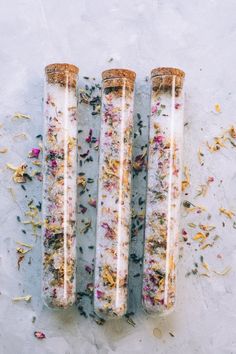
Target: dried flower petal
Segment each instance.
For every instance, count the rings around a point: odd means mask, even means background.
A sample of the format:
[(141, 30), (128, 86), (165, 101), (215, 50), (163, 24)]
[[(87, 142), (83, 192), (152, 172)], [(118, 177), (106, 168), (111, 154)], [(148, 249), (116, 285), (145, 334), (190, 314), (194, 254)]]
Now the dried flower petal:
[(87, 181), (85, 176), (78, 176), (77, 179), (77, 184), (83, 188), (85, 188), (87, 184)]
[(215, 229), (216, 227), (213, 225), (207, 225), (199, 224), (199, 228), (204, 231), (209, 232)]
[(93, 207), (96, 208), (96, 199), (92, 198), (91, 197), (88, 201), (88, 204)]
[(226, 208), (219, 208), (220, 213), (225, 215), (230, 219), (232, 219), (235, 214), (233, 211), (225, 209)]
[(41, 340), (46, 338), (45, 334), (44, 333), (39, 331), (35, 331), (34, 334), (34, 335), (36, 338)]
[(231, 270), (232, 268), (228, 266), (229, 267), (227, 267), (221, 272), (220, 272), (213, 270), (214, 273), (218, 275), (224, 276), (228, 274)]
[(0, 153), (7, 153), (8, 152), (8, 148), (0, 148)]
[(184, 174), (185, 178), (182, 182), (182, 192), (184, 192), (190, 185), (190, 175), (189, 170), (187, 166), (185, 166), (184, 169)]
[(215, 104), (215, 110), (217, 113), (221, 113), (221, 108), (220, 104), (216, 103), (218, 104)]
[(25, 295), (27, 296), (17, 297), (13, 298), (12, 301), (15, 302), (21, 301), (30, 302), (32, 298), (32, 296), (30, 295)]
[(11, 164), (7, 163), (7, 168), (12, 170), (14, 171), (13, 178), (14, 182), (17, 183), (25, 183), (27, 179), (28, 178), (32, 178), (28, 175), (27, 170), (27, 165), (25, 164), (19, 165), (21, 166), (16, 167)]
[(38, 158), (40, 153), (40, 149), (38, 148), (32, 148), (32, 149), (28, 156), (31, 158)]
[(235, 139), (236, 139), (236, 128), (233, 126), (231, 126), (230, 130), (229, 128), (229, 133), (232, 138)]
[(15, 113), (13, 117), (13, 118), (22, 119), (29, 119), (32, 118), (28, 115), (20, 113)]
[(202, 241), (206, 239), (207, 238), (206, 235), (200, 232), (198, 232), (193, 238), (193, 240), (200, 241)]

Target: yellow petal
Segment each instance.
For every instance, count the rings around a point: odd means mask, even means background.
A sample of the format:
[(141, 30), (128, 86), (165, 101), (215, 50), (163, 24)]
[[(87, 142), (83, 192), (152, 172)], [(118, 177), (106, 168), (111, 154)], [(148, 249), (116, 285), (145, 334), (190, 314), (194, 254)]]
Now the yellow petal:
[(216, 103), (218, 104), (215, 104), (215, 110), (218, 114), (219, 113), (221, 112), (221, 108), (220, 104)]
[(206, 239), (207, 238), (206, 235), (200, 232), (198, 232), (193, 238), (193, 240), (200, 240), (201, 241)]
[(231, 218), (236, 215), (235, 214), (233, 211), (225, 209), (226, 208), (219, 208), (220, 213), (226, 215), (228, 218), (233, 219)]

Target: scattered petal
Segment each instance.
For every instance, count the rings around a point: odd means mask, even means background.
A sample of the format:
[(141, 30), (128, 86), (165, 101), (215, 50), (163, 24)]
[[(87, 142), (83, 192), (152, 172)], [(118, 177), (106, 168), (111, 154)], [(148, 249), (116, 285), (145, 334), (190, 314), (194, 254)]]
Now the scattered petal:
[(215, 110), (217, 113), (221, 113), (221, 108), (220, 104), (216, 103), (218, 104), (215, 104)]
[(93, 207), (96, 208), (96, 199), (92, 198), (91, 197), (88, 201), (88, 204)]
[(39, 331), (35, 331), (34, 334), (34, 335), (36, 338), (41, 340), (46, 338), (45, 334), (44, 333)]
[(38, 148), (32, 148), (32, 149), (28, 156), (31, 158), (38, 158), (40, 153), (40, 149)]
[(233, 211), (225, 209), (226, 208), (219, 208), (220, 214), (223, 214), (230, 219), (232, 219), (235, 214)]
[(32, 179), (31, 175), (30, 177), (27, 171), (27, 165), (25, 164), (21, 164), (20, 166), (16, 167), (11, 164), (7, 163), (6, 165), (8, 169), (14, 171), (13, 178), (14, 182), (17, 183), (25, 183), (27, 179), (27, 178)]
[(198, 241), (202, 241), (206, 239), (207, 238), (206, 235), (200, 232), (198, 232), (193, 238), (193, 240)]
[(28, 115), (20, 113), (15, 113), (13, 117), (13, 118), (22, 119), (29, 119), (32, 118)]
[(233, 126), (231, 126), (230, 130), (229, 128), (229, 133), (232, 138), (235, 139), (236, 139), (236, 128)]
[(25, 295), (27, 296), (17, 297), (13, 298), (12, 301), (15, 302), (21, 301), (30, 302), (32, 298), (32, 296), (30, 295)]
[(216, 227), (213, 225), (207, 225), (199, 224), (199, 228), (204, 231), (209, 232), (215, 229)]
[(187, 166), (185, 166), (184, 169), (184, 174), (185, 178), (182, 182), (182, 192), (184, 192), (190, 185), (190, 175), (189, 170)]
[(227, 267), (221, 272), (220, 272), (213, 270), (214, 273), (218, 275), (224, 276), (228, 274), (232, 269), (232, 268), (228, 266), (229, 267)]
[(7, 153), (8, 152), (8, 148), (0, 148), (0, 153)]

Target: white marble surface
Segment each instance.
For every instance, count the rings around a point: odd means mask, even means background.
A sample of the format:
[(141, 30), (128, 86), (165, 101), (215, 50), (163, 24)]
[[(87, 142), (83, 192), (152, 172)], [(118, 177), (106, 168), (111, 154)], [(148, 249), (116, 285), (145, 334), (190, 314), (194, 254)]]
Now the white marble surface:
[[(89, 2), (85, 0), (70, 1), (54, 0), (0, 0), (0, 55), (1, 63), (0, 76), (1, 128), (0, 147), (8, 147), (8, 153), (0, 155), (1, 182), (0, 245), (0, 354), (75, 354), (112, 353), (225, 354), (236, 353), (236, 273), (236, 231), (233, 227), (233, 221), (219, 215), (218, 208), (223, 207), (236, 211), (236, 163), (236, 149), (229, 146), (214, 154), (208, 153), (205, 143), (235, 122), (236, 87), (235, 60), (236, 24), (235, 19), (236, 4), (234, 0), (194, 0), (190, 1), (178, 0), (106, 0)], [(136, 112), (141, 112), (143, 120), (147, 121), (149, 97), (148, 83), (144, 80), (154, 66), (177, 66), (186, 71), (186, 97), (185, 162), (191, 169), (191, 186), (185, 199), (207, 207), (208, 213), (186, 215), (183, 210), (182, 225), (188, 232), (191, 246), (184, 245), (183, 256), (179, 262), (178, 301), (175, 313), (165, 319), (152, 318), (142, 313), (139, 307), (139, 292), (140, 278), (132, 278), (131, 309), (137, 309), (137, 314), (133, 318), (136, 323), (134, 328), (124, 320), (99, 326), (94, 321), (81, 317), (76, 307), (64, 313), (50, 311), (42, 307), (40, 296), (40, 239), (35, 240), (28, 226), (26, 236), (21, 232), (22, 226), (16, 219), (17, 214), (23, 219), (27, 200), (33, 197), (37, 203), (41, 197), (41, 183), (35, 181), (26, 184), (28, 199), (24, 196), (25, 192), (11, 181), (11, 172), (5, 168), (7, 162), (19, 164), (27, 160), (28, 151), (37, 144), (35, 137), (42, 129), (42, 105), (43, 69), (45, 65), (54, 62), (70, 62), (78, 65), (81, 71), (81, 86), (84, 82), (82, 76), (95, 76), (99, 81), (101, 70), (111, 67), (126, 67), (134, 69), (137, 73)], [(212, 216), (210, 222), (218, 227), (213, 233), (220, 236), (214, 247), (201, 251), (191, 238), (195, 231), (186, 227), (189, 222), (204, 223), (209, 212)], [(199, 255), (203, 255), (210, 268), (221, 271), (228, 265), (233, 269), (224, 277), (211, 272), (209, 278), (197, 275), (185, 276), (194, 266), (195, 261), (200, 264)], [(90, 127), (94, 126), (94, 136), (98, 134), (99, 118), (91, 116), (88, 108), (80, 106), (81, 124), (85, 137)], [(79, 290), (81, 291), (90, 279), (84, 270), (84, 265), (92, 263), (93, 251), (89, 250), (79, 255)], [(17, 271), (16, 240), (30, 243), (35, 246)], [(214, 176), (215, 180), (205, 198), (194, 199), (198, 185), (204, 183), (209, 176)], [(79, 244), (86, 248), (94, 242), (94, 228), (86, 235), (79, 236)], [(140, 146), (147, 142), (147, 128), (143, 128), (143, 135), (135, 141), (135, 154), (140, 153)], [(144, 196), (145, 184), (141, 175), (134, 182), (135, 191)], [(32, 294), (32, 303), (12, 303), (12, 297)], [(94, 162), (87, 165), (86, 170), (96, 177), (97, 152), (93, 152)], [(31, 115), (31, 120), (11, 120), (16, 111)], [(205, 165), (200, 167), (197, 157), (197, 151), (200, 145), (205, 153)], [(143, 235), (141, 231), (131, 244), (139, 253)], [(37, 330), (46, 333), (46, 339), (39, 341), (32, 334)], [(27, 139), (23, 141), (14, 139), (15, 133), (27, 132)], [(163, 335), (159, 339), (153, 335), (153, 328), (159, 328)], [(218, 114), (213, 111), (215, 103), (220, 103), (222, 112)], [(85, 217), (94, 218), (94, 210), (90, 207)], [(16, 194), (16, 203), (9, 192), (8, 187), (12, 187)], [(132, 265), (132, 274), (139, 272), (139, 265)], [(92, 185), (91, 195), (96, 196), (96, 186)], [(82, 151), (87, 148), (82, 140)], [(89, 313), (90, 309), (88, 304), (84, 307)], [(32, 324), (32, 316), (36, 316), (36, 321)], [(32, 265), (27, 263), (31, 255)]]

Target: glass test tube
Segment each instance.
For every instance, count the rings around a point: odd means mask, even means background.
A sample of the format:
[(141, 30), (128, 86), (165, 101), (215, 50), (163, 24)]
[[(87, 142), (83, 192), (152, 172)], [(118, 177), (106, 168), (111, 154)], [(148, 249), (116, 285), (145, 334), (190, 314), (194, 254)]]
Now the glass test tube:
[(143, 305), (147, 312), (158, 312), (164, 314), (171, 311), (174, 307), (176, 296), (176, 266), (178, 254), (178, 248), (179, 216), (181, 197), (181, 185), (183, 129), (184, 99), (183, 85), (185, 75), (183, 71), (173, 68), (158, 68), (151, 71), (152, 84), (151, 89), (151, 110), (149, 132), (148, 170), (147, 189), (146, 216), (144, 254), (143, 283)]
[(73, 304), (75, 300), (76, 282), (75, 272), (76, 270), (76, 193), (77, 187), (76, 183), (77, 169), (77, 77), (79, 69), (76, 66), (68, 64), (50, 64), (45, 69), (46, 78), (45, 83), (44, 106), (44, 145), (43, 168), (43, 194), (42, 203), (43, 225), (43, 237), (42, 241), (43, 255), (42, 296), (45, 304), (51, 307), (60, 307), (65, 308)]
[(94, 310), (99, 316), (110, 318), (119, 317), (125, 314), (127, 309), (128, 287), (127, 283), (128, 279), (128, 265), (130, 234), (131, 210), (131, 178), (132, 156), (133, 117), (134, 83), (136, 74), (130, 70), (118, 69), (111, 69), (102, 73), (103, 82), (102, 85), (102, 108), (100, 142), (98, 197), (96, 241), (95, 276), (94, 293)]

